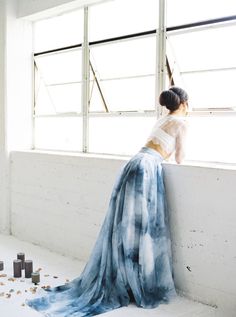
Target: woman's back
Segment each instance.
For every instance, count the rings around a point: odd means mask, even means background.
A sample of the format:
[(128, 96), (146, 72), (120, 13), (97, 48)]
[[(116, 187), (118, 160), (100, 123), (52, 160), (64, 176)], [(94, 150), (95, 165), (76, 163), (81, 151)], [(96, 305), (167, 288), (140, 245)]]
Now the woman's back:
[(165, 159), (166, 158), (169, 157), (175, 150), (179, 155), (182, 150), (185, 138), (187, 125), (185, 118), (181, 116), (171, 115), (167, 115), (157, 121), (152, 130), (147, 140), (147, 144), (146, 145), (159, 150)]

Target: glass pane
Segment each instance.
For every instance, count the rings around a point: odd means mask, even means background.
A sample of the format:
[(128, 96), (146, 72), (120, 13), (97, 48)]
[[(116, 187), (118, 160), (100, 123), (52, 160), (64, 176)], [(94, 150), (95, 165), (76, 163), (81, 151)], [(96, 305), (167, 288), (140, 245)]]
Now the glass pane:
[(172, 26), (184, 24), (199, 21), (205, 20), (227, 16), (236, 15), (236, 0), (190, 0), (167, 0), (167, 25)]
[(89, 123), (90, 128), (89, 133), (89, 148), (90, 152), (102, 153), (115, 154), (128, 155), (132, 155), (136, 153), (145, 143), (148, 136), (157, 118), (151, 117), (118, 117), (120, 118), (114, 117), (103, 118), (97, 117), (95, 118), (90, 118)]
[(37, 95), (35, 111), (36, 115), (50, 114), (63, 113), (73, 112), (77, 113), (81, 112), (81, 84), (70, 84), (51, 86), (43, 86), (42, 82)]
[(136, 33), (154, 29), (158, 28), (157, 27), (158, 15), (158, 0), (115, 0), (103, 4), (95, 5), (90, 8), (90, 41), (94, 41), (103, 39), (107, 38), (111, 38), (128, 34)]
[(189, 133), (187, 145), (187, 159), (193, 160), (208, 161), (217, 162), (236, 163), (235, 139), (236, 131), (236, 116), (232, 117), (196, 117), (188, 118), (189, 122)]
[(81, 81), (82, 75), (82, 54), (81, 50), (74, 50), (72, 51), (67, 51), (62, 53), (58, 53), (47, 55), (42, 55), (35, 58), (35, 60), (38, 70), (39, 75), (41, 79), (44, 83), (48, 85), (53, 84), (68, 83)]
[[(155, 110), (155, 76), (149, 76), (147, 77), (143, 77), (127, 79), (102, 81), (100, 82), (101, 90), (109, 111), (132, 111)], [(90, 111), (95, 111), (96, 109), (100, 109), (104, 108), (102, 104), (101, 94), (97, 92), (97, 93), (92, 94), (91, 98), (90, 107)]]
[(211, 69), (229, 67), (236, 67), (236, 47), (233, 39), (234, 39), (236, 32), (236, 25), (232, 26), (227, 26), (210, 30), (205, 30), (176, 35), (172, 34), (168, 35), (169, 44), (181, 72), (192, 70)]
[(235, 108), (236, 111), (235, 89), (235, 85), (236, 69), (225, 71), (218, 71), (197, 73), (193, 73), (182, 75), (183, 82), (183, 86), (189, 94), (191, 108)]
[(169, 35), (168, 40), (167, 53), (171, 64), (171, 68), (174, 69), (174, 76), (175, 84), (182, 86), (188, 91), (190, 98), (190, 105), (194, 108), (213, 108), (236, 107), (233, 94), (234, 90), (234, 80), (236, 73), (236, 48), (233, 41), (234, 35), (236, 31), (236, 26), (226, 26), (221, 28), (192, 32), (183, 34)]
[(78, 117), (70, 118), (62, 118), (56, 117), (58, 118), (35, 118), (35, 148), (38, 149), (66, 150), (71, 151), (82, 151), (82, 118)]
[(37, 52), (45, 51), (53, 49), (82, 43), (83, 37), (83, 10), (80, 10), (68, 13), (62, 15), (47, 19), (42, 20), (35, 22), (34, 27), (34, 51)]
[(92, 46), (90, 49), (90, 56), (93, 67), (97, 74), (100, 79), (119, 77), (142, 75), (155, 73), (156, 53), (156, 39), (154, 35), (150, 37), (130, 40), (117, 43), (110, 44), (98, 46)]
[(35, 114), (38, 115), (56, 114), (57, 113), (56, 108), (51, 97), (48, 87), (41, 81), (38, 81), (37, 85), (35, 85)]

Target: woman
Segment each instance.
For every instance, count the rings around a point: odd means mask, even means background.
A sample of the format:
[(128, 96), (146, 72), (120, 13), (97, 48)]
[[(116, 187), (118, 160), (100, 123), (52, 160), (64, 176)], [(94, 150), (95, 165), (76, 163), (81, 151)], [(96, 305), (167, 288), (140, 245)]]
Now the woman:
[(157, 121), (144, 147), (126, 164), (117, 180), (112, 193), (108, 211), (89, 261), (81, 275), (68, 284), (49, 289), (47, 294), (43, 297), (27, 301), (28, 305), (49, 317), (90, 316), (97, 315), (122, 306), (126, 306), (133, 301), (138, 306), (145, 308), (152, 308), (169, 301), (172, 297), (176, 296), (172, 273), (171, 252), (166, 209), (165, 191), (163, 181), (161, 162), (175, 152), (175, 157), (177, 164), (183, 160), (183, 143), (186, 132), (186, 124), (183, 116), (187, 115), (188, 105), (188, 97), (185, 91), (180, 88), (174, 87), (161, 93), (159, 100), (169, 111), (168, 115)]

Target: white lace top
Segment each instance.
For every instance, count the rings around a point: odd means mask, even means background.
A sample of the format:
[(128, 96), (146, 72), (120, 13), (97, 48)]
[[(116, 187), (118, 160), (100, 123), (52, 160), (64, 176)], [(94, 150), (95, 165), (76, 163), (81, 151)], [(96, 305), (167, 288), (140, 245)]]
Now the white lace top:
[(184, 117), (177, 116), (173, 115), (167, 115), (157, 121), (152, 130), (147, 140), (147, 142), (151, 141), (155, 144), (159, 144), (164, 151), (170, 155), (176, 150), (176, 155), (177, 161), (182, 159), (184, 149), (184, 145), (186, 136), (187, 127), (187, 123)]

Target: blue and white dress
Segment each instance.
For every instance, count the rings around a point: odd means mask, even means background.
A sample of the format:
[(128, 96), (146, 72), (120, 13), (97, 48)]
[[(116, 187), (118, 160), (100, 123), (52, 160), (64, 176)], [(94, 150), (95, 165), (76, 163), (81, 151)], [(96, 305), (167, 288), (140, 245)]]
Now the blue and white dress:
[(137, 306), (145, 308), (155, 308), (161, 303), (166, 303), (176, 295), (173, 277), (171, 255), (171, 250), (164, 184), (163, 180), (162, 163), (163, 159), (158, 152), (147, 147), (143, 147), (123, 168), (113, 189), (107, 213), (93, 250), (84, 270), (80, 276), (69, 283), (47, 290), (45, 296), (26, 301), (29, 306), (49, 317), (71, 317), (94, 316), (127, 305), (133, 301)]

